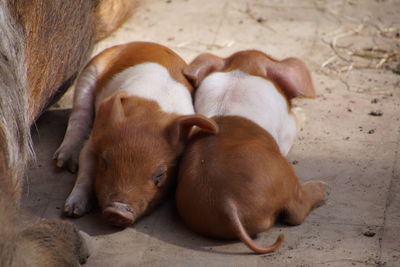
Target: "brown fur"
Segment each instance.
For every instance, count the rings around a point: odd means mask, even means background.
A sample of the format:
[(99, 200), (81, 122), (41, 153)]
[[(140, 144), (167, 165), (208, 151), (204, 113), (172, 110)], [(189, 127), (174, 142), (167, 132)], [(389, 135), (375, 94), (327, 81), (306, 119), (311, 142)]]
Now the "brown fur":
[[(72, 2), (59, 0), (42, 0), (38, 1), (16, 1), (15, 12), (21, 17), (21, 21), (25, 35), (25, 48), (26, 52), (29, 93), (30, 121), (36, 120), (38, 114), (46, 107), (57, 89), (65, 82), (75, 76), (89, 55), (94, 44), (94, 19), (93, 12), (96, 4), (94, 1), (76, 0)], [(67, 35), (71, 39), (66, 39)], [(76, 43), (79, 39), (79, 45)]]
[(16, 254), (20, 256), (19, 262), (15, 263), (12, 266), (65, 266), (79, 266), (85, 262), (89, 256), (89, 252), (86, 243), (74, 225), (68, 222), (55, 219), (47, 219), (40, 223), (26, 229), (19, 234), (18, 243), (16, 250)]
[(178, 211), (187, 225), (196, 232), (210, 237), (228, 239), (239, 238), (250, 248), (258, 253), (265, 253), (272, 252), (277, 249), (283, 240), (281, 235), (275, 244), (267, 248), (258, 247), (249, 237), (269, 229), (274, 223), (279, 214), (284, 214), (284, 220), (289, 224), (295, 225), (300, 224), (312, 209), (325, 198), (325, 185), (319, 182), (310, 182), (300, 185), (296, 176), (291, 166), (281, 154), (277, 145), (272, 136), (256, 124), (244, 118), (233, 116), (214, 118), (219, 127), (219, 133), (215, 135), (205, 135), (200, 132), (194, 135), (189, 142), (185, 151), (181, 162), (176, 195), (176, 200)]
[(119, 214), (107, 214), (106, 218), (113, 224), (126, 227), (135, 220), (151, 211), (171, 189), (175, 182), (177, 160), (183, 149), (183, 145), (186, 141), (190, 128), (195, 125), (209, 131), (215, 131), (215, 125), (201, 115), (190, 115), (184, 116), (163, 112), (157, 102), (137, 97), (128, 97), (122, 92), (117, 92), (102, 103), (96, 117), (92, 132), (92, 141), (97, 159), (95, 186), (100, 206), (105, 210), (114, 203), (121, 203), (126, 204), (131, 221), (120, 217), (121, 211), (115, 211)]
[(116, 201), (130, 204), (131, 208), (139, 215), (152, 208), (160, 199), (165, 191), (158, 190), (159, 186), (170, 188), (173, 179), (167, 179), (157, 186), (152, 181), (152, 175), (159, 165), (163, 164), (173, 174), (176, 164), (175, 160), (177, 155), (176, 148), (171, 146), (169, 142), (167, 129), (178, 116), (174, 114), (168, 114), (162, 111), (156, 102), (136, 97), (123, 98), (113, 97), (102, 104), (97, 115), (92, 132), (92, 140), (96, 154), (99, 155), (96, 171), (96, 191), (100, 206), (104, 208), (109, 204)]
[(55, 0), (41, 0), (37, 1), (15, 1), (15, 12), (19, 18), (25, 34), (25, 44), (29, 90), (30, 94), (29, 98), (30, 116), (31, 121), (35, 120), (42, 110), (67, 89), (81, 69), (92, 51), (95, 41), (104, 38), (113, 31), (129, 17), (135, 5), (136, 1), (112, 0), (75, 0), (71, 1)]
[[(21, 0), (2, 0), (0, 6), (0, 117), (0, 266), (62, 266), (61, 262), (47, 261), (51, 259), (41, 252), (45, 251), (35, 244), (42, 242), (44, 237), (48, 242), (54, 242), (60, 245), (51, 253), (68, 254), (73, 247), (61, 245), (73, 236), (60, 235), (58, 224), (63, 225), (61, 221), (51, 224), (49, 231), (54, 231), (54, 235), (48, 236), (35, 235), (31, 241), (27, 242), (21, 231), (19, 223), (19, 202), (24, 172), (27, 162), (32, 155), (30, 133), (30, 127), (46, 107), (52, 102), (56, 95), (64, 92), (72, 82), (75, 76), (80, 70), (87, 59), (94, 44), (94, 40), (98, 40), (100, 35), (95, 27), (97, 19), (95, 14), (98, 7), (106, 11), (109, 0), (75, 0), (71, 1), (53, 0), (26, 1)], [(127, 13), (127, 10), (113, 10), (116, 18), (119, 12)], [(107, 17), (100, 19), (106, 24)], [(104, 37), (107, 33), (103, 32), (100, 36)], [(23, 232), (28, 233), (36, 228)], [(64, 226), (65, 229), (73, 226)], [(36, 226), (42, 228), (43, 224)], [(35, 265), (32, 259), (36, 261)]]
[(6, 1), (0, 1), (0, 33), (1, 37), (0, 48), (0, 196), (8, 200), (10, 205), (15, 206), (18, 204), (23, 173), (30, 149), (30, 140), (28, 115), (27, 104), (28, 106), (26, 72), (24, 63), (25, 59), (23, 41), (23, 33), (11, 11), (11, 4)]
[(0, 266), (18, 267), (65, 266), (78, 266), (86, 261), (89, 255), (88, 248), (84, 239), (73, 224), (55, 219), (49, 219), (43, 220), (39, 223), (25, 229), (20, 226), (19, 211), (13, 202), (6, 198), (6, 197), (0, 189), (0, 222), (1, 226), (0, 233)]

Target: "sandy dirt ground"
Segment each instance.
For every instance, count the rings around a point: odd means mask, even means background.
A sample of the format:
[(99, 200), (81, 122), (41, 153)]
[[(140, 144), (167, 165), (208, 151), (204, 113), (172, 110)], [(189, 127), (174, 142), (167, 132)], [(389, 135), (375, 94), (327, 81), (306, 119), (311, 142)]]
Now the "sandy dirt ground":
[[(225, 242), (204, 238), (187, 230), (178, 218), (172, 198), (154, 212), (131, 227), (121, 231), (105, 224), (98, 210), (79, 219), (68, 219), (93, 236), (92, 253), (86, 266), (392, 266), (400, 266), (400, 164), (399, 160), (400, 126), (400, 0), (340, 0), (336, 1), (320, 0), (242, 0), (166, 0), (143, 2), (134, 15), (121, 29), (97, 46), (95, 54), (107, 47), (129, 41), (144, 40), (160, 43), (172, 48), (188, 62), (201, 52), (211, 52), (223, 57), (242, 49), (259, 49), (277, 58), (295, 56), (304, 60), (312, 72), (317, 92), (317, 99), (298, 100), (294, 103), (303, 108), (308, 120), (288, 156), (302, 182), (310, 180), (322, 180), (329, 184), (331, 192), (328, 202), (313, 212), (302, 225), (294, 227), (277, 224), (270, 231), (257, 235), (257, 244), (271, 244), (282, 231), (287, 238), (279, 251), (269, 255), (254, 255), (241, 242)], [(63, 203), (73, 186), (75, 175), (56, 169), (52, 156), (63, 137), (71, 105), (72, 90), (52, 110), (44, 114), (33, 129), (37, 160), (30, 169), (26, 181), (23, 204), (27, 211), (27, 222), (33, 222), (32, 216), (60, 218)]]

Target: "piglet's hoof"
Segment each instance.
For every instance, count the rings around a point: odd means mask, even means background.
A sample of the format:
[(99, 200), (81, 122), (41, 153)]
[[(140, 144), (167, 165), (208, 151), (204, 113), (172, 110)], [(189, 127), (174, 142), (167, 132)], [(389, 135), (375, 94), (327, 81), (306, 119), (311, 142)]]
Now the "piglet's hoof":
[(77, 171), (78, 167), (78, 163), (79, 155), (80, 151), (78, 149), (71, 147), (67, 148), (66, 149), (64, 145), (61, 145), (54, 154), (52, 159), (56, 160), (56, 163), (57, 167), (61, 168), (65, 168), (71, 172), (71, 173), (75, 173)]
[(314, 182), (317, 186), (317, 190), (316, 188), (315, 192), (320, 192), (321, 194), (321, 200), (316, 204), (314, 208), (317, 208), (322, 206), (326, 204), (329, 198), (331, 192), (331, 188), (327, 183), (320, 181), (316, 181)]
[(75, 199), (75, 197), (70, 195), (70, 196), (66, 201), (64, 207), (63, 214), (64, 216), (77, 218), (82, 216), (90, 211), (92, 206), (91, 200), (86, 198), (79, 199)]
[(120, 227), (127, 227), (133, 223), (135, 219), (134, 213), (129, 205), (119, 202), (113, 202), (104, 209), (103, 214), (104, 217), (106, 221), (112, 225)]
[(321, 187), (323, 187), (325, 191), (325, 200), (324, 198), (325, 202), (329, 197), (331, 193), (331, 188), (327, 183), (320, 181), (319, 182), (321, 183)]

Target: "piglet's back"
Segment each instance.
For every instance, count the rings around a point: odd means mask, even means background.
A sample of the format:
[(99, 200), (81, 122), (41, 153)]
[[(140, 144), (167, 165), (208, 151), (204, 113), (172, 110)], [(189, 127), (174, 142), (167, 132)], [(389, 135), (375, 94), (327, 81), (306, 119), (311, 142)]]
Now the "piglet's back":
[[(237, 209), (254, 219), (247, 222), (244, 218), (243, 225), (252, 235), (264, 230), (263, 221), (265, 217), (273, 216), (277, 206), (283, 206), (287, 199), (282, 194), (289, 193), (292, 189), (288, 188), (287, 192), (280, 191), (280, 196), (276, 198), (273, 185), (282, 188), (284, 179), (295, 179), (294, 174), (288, 163), (280, 154), (279, 148), (271, 135), (249, 120), (235, 116), (214, 117), (221, 131), (216, 135), (207, 135), (200, 132), (194, 135), (188, 144), (181, 163), (178, 186), (176, 194), (178, 211), (186, 222), (188, 226), (198, 233), (215, 238), (229, 239), (239, 237), (233, 230), (226, 226), (230, 220), (227, 213), (229, 201), (233, 199)], [(275, 203), (269, 203), (272, 198)]]
[(183, 59), (176, 54), (175, 52), (168, 48), (155, 43), (147, 42), (133, 42), (122, 45), (114, 46), (107, 49), (93, 59), (89, 64), (94, 64), (102, 73), (100, 78), (98, 79), (96, 92), (98, 93), (114, 75), (128, 68), (139, 64), (153, 62), (151, 63), (156, 63), (166, 68), (169, 72), (172, 78), (186, 87), (192, 92), (193, 88), (183, 74), (183, 69), (187, 66)]

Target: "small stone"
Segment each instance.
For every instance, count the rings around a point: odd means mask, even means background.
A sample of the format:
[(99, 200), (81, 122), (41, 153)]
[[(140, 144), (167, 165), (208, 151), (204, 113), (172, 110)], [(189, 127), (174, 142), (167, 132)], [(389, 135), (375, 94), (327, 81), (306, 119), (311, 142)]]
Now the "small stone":
[(373, 116), (382, 116), (383, 114), (383, 112), (378, 110), (374, 111), (372, 111), (368, 113), (368, 115)]
[(396, 67), (391, 71), (395, 74), (396, 74), (400, 75), (400, 63), (396, 65)]
[(266, 20), (264, 19), (260, 17), (260, 18), (257, 19), (258, 24), (259, 23), (262, 23)]
[(375, 133), (375, 129), (372, 129), (368, 131), (368, 134), (374, 134)]
[(363, 235), (367, 237), (372, 237), (376, 235), (376, 233), (368, 230), (369, 231), (364, 232)]

